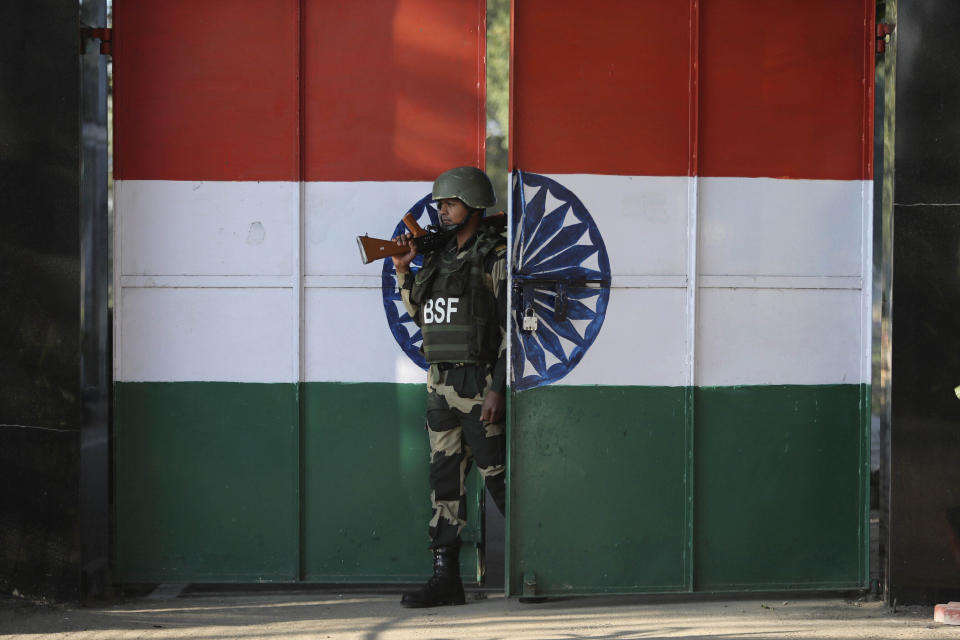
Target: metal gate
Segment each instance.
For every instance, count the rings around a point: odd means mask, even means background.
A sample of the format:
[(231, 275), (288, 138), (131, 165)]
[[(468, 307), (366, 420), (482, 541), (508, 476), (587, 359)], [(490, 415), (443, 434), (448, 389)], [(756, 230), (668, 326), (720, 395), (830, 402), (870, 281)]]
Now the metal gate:
[[(412, 335), (390, 296), (391, 272), (359, 265), (353, 238), (360, 232), (387, 235), (410, 207), (429, 217), (428, 193), (434, 176), (452, 166), (484, 162), (484, 0), (437, 3), (426, 0), (325, 1), (317, 0), (115, 0), (114, 9), (116, 176), (115, 283), (115, 562), (121, 582), (260, 581), (376, 582), (419, 580), (430, 572), (426, 523), (429, 518), (428, 445), (423, 429), (425, 372), (407, 354)], [(478, 487), (472, 488), (470, 541), (479, 542)]]
[(508, 534), (508, 592), (527, 595), (864, 587), (868, 579), (868, 517), (872, 182), (873, 1), (760, 3), (744, 0), (613, 0), (599, 4), (570, 0), (513, 1), (511, 161), (513, 169), (513, 322)]

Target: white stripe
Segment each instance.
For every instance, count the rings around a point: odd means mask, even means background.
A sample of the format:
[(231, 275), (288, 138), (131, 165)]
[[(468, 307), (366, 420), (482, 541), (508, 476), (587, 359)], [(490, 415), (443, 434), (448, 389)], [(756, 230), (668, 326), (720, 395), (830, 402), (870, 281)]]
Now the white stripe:
[(298, 382), (304, 379), (305, 361), (303, 348), (305, 329), (305, 294), (303, 286), (305, 257), (304, 243), (306, 210), (306, 190), (304, 182), (299, 182), (297, 191), (298, 197), (297, 208), (293, 216), (293, 221), (295, 232), (291, 245), (293, 272), (293, 279), (291, 284), (294, 309), (291, 315), (291, 356), (294, 368), (294, 380)]
[[(432, 190), (432, 182), (312, 182), (305, 185), (305, 276), (356, 275), (379, 275), (383, 263), (379, 261), (364, 266), (359, 258), (356, 237), (364, 234), (387, 239), (410, 207)], [(421, 219), (421, 225), (426, 227), (427, 221)]]
[(294, 382), (296, 377), (292, 352), (291, 318), (295, 309), (291, 289), (219, 289), (129, 288), (122, 291), (120, 303), (122, 312), (119, 358), (124, 381), (218, 381), (241, 382)]
[(574, 193), (590, 213), (602, 236), (609, 256), (613, 275), (678, 275), (687, 273), (687, 262), (689, 177), (616, 176), (575, 174), (547, 175)]
[(699, 305), (697, 386), (796, 384), (829, 384), (870, 382), (862, 378), (861, 292), (855, 290), (721, 289), (700, 289)]
[[(381, 304), (380, 279), (381, 262), (362, 266), (354, 238), (365, 231), (387, 238), (408, 208), (430, 191), (430, 182), (375, 183), (371, 182), (309, 183), (303, 186), (303, 228), (301, 245), (301, 188), (296, 182), (117, 181), (116, 270), (115, 379), (127, 381), (219, 380), (245, 382), (286, 382), (298, 379), (354, 381), (423, 381), (424, 373), (409, 361), (392, 339)], [(330, 350), (358, 337), (357, 345), (348, 356), (329, 359)], [(300, 349), (299, 280), (304, 286), (303, 345)], [(346, 307), (330, 307), (341, 303), (367, 309), (360, 319)], [(304, 275), (298, 278), (299, 253), (303, 255)], [(348, 296), (342, 287), (353, 288), (358, 296)]]
[(685, 321), (687, 298), (685, 289), (615, 289), (611, 291), (605, 322), (597, 338), (580, 363), (557, 384), (582, 385), (629, 385), (684, 386), (689, 384), (687, 329)]
[[(696, 383), (708, 385), (747, 384), (819, 384), (869, 381), (870, 363), (869, 317), (872, 219), (872, 181), (789, 180), (742, 178), (699, 178), (697, 191), (686, 178), (577, 175), (549, 175), (575, 193), (592, 214), (608, 248), (613, 276), (611, 304), (598, 339), (579, 367), (558, 384), (686, 384), (675, 372), (690, 356), (691, 338), (680, 347), (673, 330), (697, 315)], [(625, 287), (697, 286), (698, 297), (690, 296), (684, 305), (657, 304), (655, 318), (647, 301), (638, 298), (627, 304), (615, 304)], [(663, 344), (641, 344), (643, 333), (664, 337)], [(696, 196), (697, 219), (688, 216), (687, 203)], [(695, 221), (700, 226), (696, 234), (686, 232)], [(688, 263), (697, 265), (698, 273), (690, 275)], [(695, 299), (700, 308), (694, 314), (689, 306)], [(696, 257), (687, 261), (693, 246), (698, 248)]]
[(634, 385), (683, 386), (689, 384), (691, 375), (688, 315), (688, 264), (689, 226), (694, 217), (688, 208), (697, 186), (687, 177), (616, 176), (584, 174), (547, 174), (572, 192), (590, 213), (603, 239), (610, 262), (613, 286), (605, 320), (601, 331), (581, 362), (557, 384), (564, 385)]
[(121, 275), (291, 275), (294, 260), (290, 248), (296, 233), (293, 222), (298, 206), (298, 188), (296, 182), (211, 182), (122, 180), (116, 182), (116, 209), (123, 222), (119, 240), (123, 248), (119, 263)]
[(121, 181), (117, 180), (115, 184), (114, 207), (114, 216), (112, 233), (113, 251), (113, 263), (111, 267), (113, 291), (113, 337), (112, 341), (113, 367), (113, 381), (122, 381), (124, 373), (121, 364), (125, 351), (121, 348), (122, 340), (123, 297), (124, 293), (121, 281), (121, 270), (119, 266), (122, 262), (125, 249), (122, 241), (123, 233), (123, 218), (126, 212), (119, 204), (118, 192), (121, 188)]
[(868, 384), (872, 382), (873, 316), (873, 206), (874, 185), (872, 181), (865, 181), (863, 185), (862, 200), (862, 231), (861, 272), (863, 276), (861, 295), (861, 380)]
[[(362, 265), (356, 252), (355, 235), (388, 236), (410, 206), (430, 191), (429, 182), (304, 184), (303, 259), (303, 348), (298, 350), (297, 269), (298, 184), (294, 183), (123, 181), (118, 182), (116, 238), (116, 380), (209, 380), (285, 382), (297, 379), (301, 350), (304, 380), (422, 382), (423, 374), (396, 345), (387, 325), (379, 286), (382, 263)], [(706, 178), (699, 193), (700, 238), (696, 384), (812, 384), (870, 381), (871, 182)], [(683, 177), (551, 176), (576, 194), (592, 214), (609, 250), (614, 285), (604, 327), (579, 366), (558, 384), (634, 384), (675, 386), (690, 384), (688, 318), (688, 228), (689, 179)]]
[(863, 276), (861, 258), (864, 208), (863, 201), (864, 181), (794, 180), (759, 178), (702, 178), (700, 201), (701, 230), (699, 267), (701, 274), (709, 275)]
[[(412, 206), (431, 191), (432, 182), (313, 182), (305, 184), (305, 257), (304, 332), (304, 381), (378, 382), (425, 382), (425, 372), (413, 363), (399, 347), (390, 332), (383, 306), (380, 283), (383, 261), (363, 265), (358, 254), (356, 236), (366, 233), (373, 237), (388, 239), (403, 216)], [(420, 224), (425, 227), (430, 221), (421, 218)]]
[(306, 290), (304, 303), (305, 321), (304, 329), (305, 381), (425, 383), (426, 373), (413, 363), (397, 344), (389, 330), (385, 317), (380, 289), (317, 289)]
[(697, 324), (699, 310), (698, 289), (700, 285), (699, 278), (699, 262), (700, 258), (699, 235), (700, 224), (699, 213), (699, 203), (700, 181), (691, 179), (687, 181), (688, 188), (687, 237), (687, 272), (688, 280), (686, 306), (686, 327), (687, 331), (686, 340), (687, 348), (685, 362), (687, 373), (687, 383), (691, 384), (696, 379), (699, 363), (697, 354), (699, 347)]

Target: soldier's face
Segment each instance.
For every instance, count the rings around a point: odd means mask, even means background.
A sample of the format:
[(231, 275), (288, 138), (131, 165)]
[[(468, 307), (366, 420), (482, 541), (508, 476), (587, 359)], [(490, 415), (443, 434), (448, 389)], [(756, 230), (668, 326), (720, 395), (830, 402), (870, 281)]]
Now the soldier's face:
[(466, 220), (470, 212), (464, 203), (458, 199), (453, 198), (443, 199), (437, 201), (439, 219), (442, 225), (456, 225)]

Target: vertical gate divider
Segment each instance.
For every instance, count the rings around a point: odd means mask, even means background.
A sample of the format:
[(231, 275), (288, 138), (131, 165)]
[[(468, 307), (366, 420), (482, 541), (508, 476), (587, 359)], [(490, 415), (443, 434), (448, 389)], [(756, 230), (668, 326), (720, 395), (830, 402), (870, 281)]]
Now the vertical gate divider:
[(872, 405), (873, 329), (873, 290), (874, 236), (873, 231), (874, 189), (876, 178), (874, 161), (875, 119), (876, 45), (877, 5), (869, 0), (864, 0), (863, 67), (864, 94), (863, 99), (861, 180), (861, 263), (860, 268), (861, 306), (861, 335), (860, 410), (861, 414), (860, 455), (860, 497), (861, 505), (859, 541), (861, 546), (859, 582), (864, 586), (870, 585), (870, 485), (872, 445), (871, 441)]
[[(871, 407), (871, 422), (874, 411), (879, 419), (880, 450), (878, 496), (879, 521), (878, 526), (878, 546), (879, 582), (885, 604), (891, 603), (892, 552), (894, 543), (890, 537), (891, 507), (891, 482), (892, 322), (893, 234), (894, 230), (893, 207), (895, 132), (895, 111), (897, 42), (894, 34), (875, 72), (875, 83), (876, 116), (880, 116), (878, 141), (880, 154), (873, 168), (874, 198), (872, 217), (875, 226), (876, 258), (872, 280), (878, 283), (871, 304), (879, 313), (880, 320), (875, 348), (880, 360), (876, 369), (871, 368), (871, 397), (874, 384), (879, 390), (877, 407)], [(896, 0), (887, 0), (883, 7), (883, 13), (875, 16), (875, 21), (894, 25), (898, 23), (897, 4)], [(865, 553), (868, 573), (871, 549), (871, 544), (868, 537)], [(870, 499), (868, 490), (865, 508), (869, 533)]]
[(504, 596), (514, 595), (511, 588), (513, 580), (512, 569), (512, 497), (512, 431), (514, 423), (513, 416), (514, 407), (512, 386), (513, 364), (512, 346), (513, 342), (513, 262), (514, 246), (513, 217), (514, 179), (520, 180), (522, 190), (522, 178), (518, 175), (514, 164), (515, 150), (515, 55), (515, 7), (517, 0), (510, 0), (509, 7), (508, 64), (508, 100), (507, 165), (508, 183), (507, 188), (508, 238), (507, 269), (508, 304), (507, 313), (507, 381), (506, 416), (506, 493), (504, 523)]
[(683, 567), (688, 591), (694, 591), (694, 553), (695, 549), (694, 530), (695, 504), (695, 421), (697, 309), (699, 229), (698, 224), (699, 159), (700, 59), (700, 23), (699, 0), (690, 0), (690, 53), (688, 151), (687, 192), (688, 214), (687, 225), (688, 242), (687, 259), (687, 307), (688, 381), (686, 403), (686, 499), (686, 555)]
[(519, 178), (514, 170), (508, 169), (507, 205), (508, 218), (507, 227), (507, 315), (506, 328), (507, 336), (506, 355), (507, 361), (506, 426), (506, 458), (505, 462), (506, 488), (504, 524), (504, 596), (508, 598), (511, 594), (511, 540), (510, 517), (512, 504), (511, 495), (511, 439), (513, 424), (512, 376), (513, 370), (513, 307), (513, 249), (515, 239), (513, 229), (513, 180)]
[(297, 473), (298, 481), (297, 510), (296, 581), (304, 581), (306, 572), (304, 551), (306, 547), (305, 514), (306, 499), (305, 454), (305, 423), (303, 395), (304, 373), (303, 335), (304, 325), (304, 225), (306, 197), (305, 188), (305, 42), (305, 0), (298, 0), (296, 14), (298, 33), (297, 66), (298, 121), (297, 142), (295, 151), (298, 167), (298, 203), (295, 211), (292, 268), (293, 273), (292, 294), (294, 298), (293, 331), (293, 370), (297, 428)]

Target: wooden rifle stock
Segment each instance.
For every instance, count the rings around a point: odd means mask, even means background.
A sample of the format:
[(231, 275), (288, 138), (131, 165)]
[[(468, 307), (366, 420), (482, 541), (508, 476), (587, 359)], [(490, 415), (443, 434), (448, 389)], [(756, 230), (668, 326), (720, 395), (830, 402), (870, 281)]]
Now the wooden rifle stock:
[(414, 237), (421, 237), (429, 233), (419, 225), (412, 212), (408, 212), (402, 219), (403, 222)]
[[(444, 247), (451, 236), (451, 232), (439, 231), (429, 231), (420, 227), (412, 213), (408, 213), (403, 217), (403, 222), (413, 236), (413, 242), (418, 254), (424, 254)], [(365, 235), (357, 237), (359, 250), (363, 264), (368, 264), (379, 259), (406, 254), (409, 250), (408, 246), (398, 244), (392, 240), (377, 239)], [(507, 222), (507, 215), (502, 211), (494, 215), (481, 218), (481, 226), (505, 227)]]

